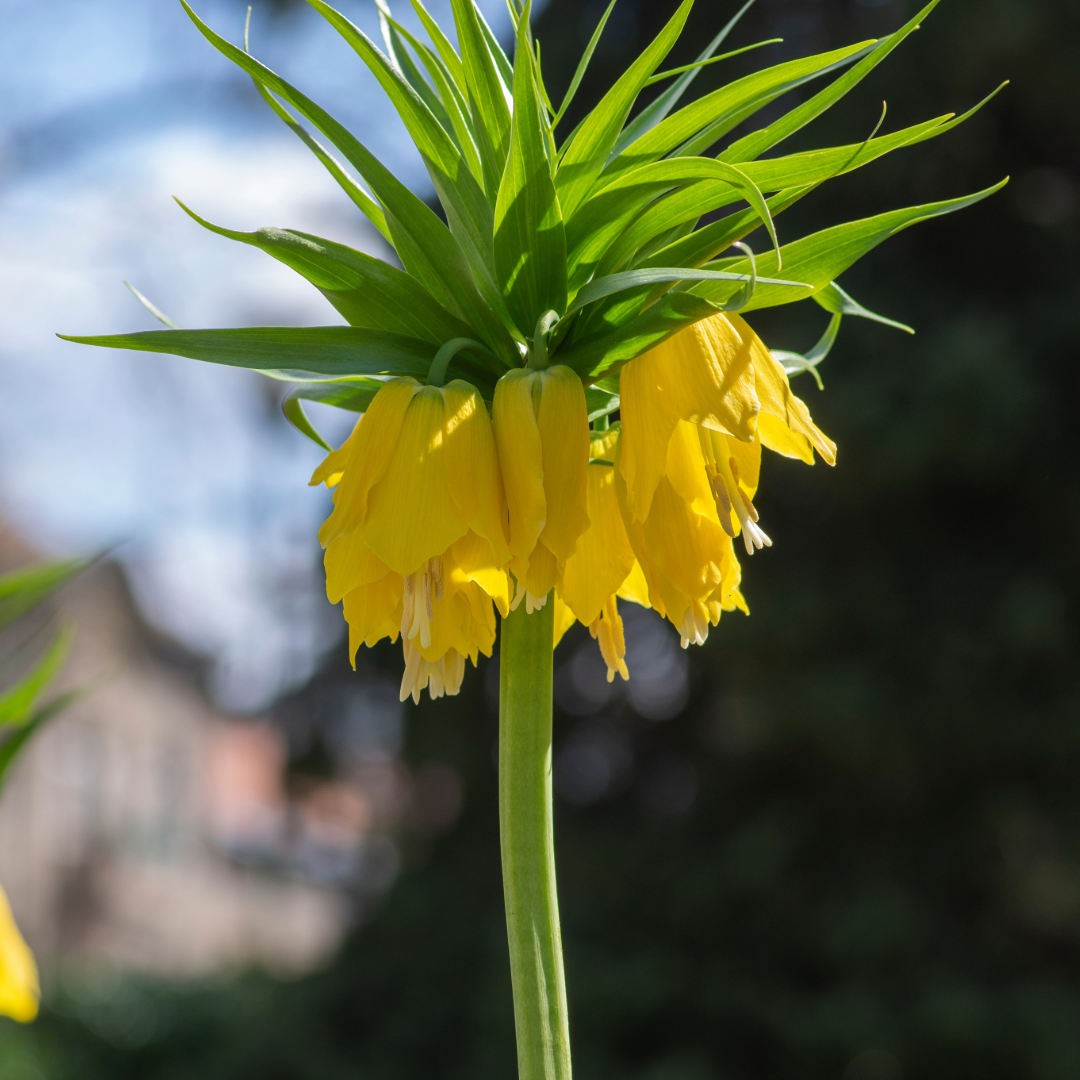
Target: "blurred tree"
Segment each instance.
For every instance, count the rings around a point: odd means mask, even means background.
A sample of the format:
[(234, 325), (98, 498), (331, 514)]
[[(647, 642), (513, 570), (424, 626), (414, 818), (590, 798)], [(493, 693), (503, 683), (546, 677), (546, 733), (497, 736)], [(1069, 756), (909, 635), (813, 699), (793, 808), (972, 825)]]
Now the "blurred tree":
[[(777, 545), (744, 567), (752, 618), (728, 615), (690, 664), (689, 701), (674, 720), (646, 720), (626, 696), (576, 700), (556, 721), (560, 878), (576, 1062), (581, 1077), (897, 1080), (1072, 1080), (1080, 1074), (1080, 694), (1077, 618), (1080, 493), (1073, 453), (1078, 397), (1080, 175), (1080, 9), (1070, 1), (947, 3), (843, 105), (816, 122), (838, 143), (868, 134), (888, 100), (887, 129), (976, 102), (1005, 76), (1013, 86), (957, 132), (827, 185), (787, 213), (813, 229), (892, 207), (974, 191), (1011, 172), (1014, 182), (991, 201), (891, 239), (842, 282), (867, 306), (916, 326), (917, 337), (849, 319), (824, 366), (824, 394), (805, 376), (794, 384), (841, 450), (837, 469), (807, 472), (770, 460), (757, 504)], [(513, 1074), (514, 1050), (499, 878), (492, 712), (482, 670), (468, 679), (460, 700), (424, 703), (410, 714), (409, 759), (450, 763), (465, 778), (465, 810), (453, 830), (437, 839), (418, 829), (406, 842), (406, 869), (380, 915), (359, 930), (330, 970), (285, 987), (257, 977), (213, 992), (141, 988), (135, 999), (155, 1018), (132, 1039), (69, 992), (32, 1032), (0, 1029), (0, 1055), (19, 1053), (51, 1078), (178, 1078), (503, 1077)], [(719, 65), (733, 71), (887, 32), (915, 10), (902, 0), (763, 0), (747, 14), (735, 44), (783, 35), (784, 44)], [(658, 28), (675, 4), (620, 0), (575, 107), (582, 110)], [(561, 92), (604, 5), (552, 0), (537, 23), (549, 88)], [(826, 316), (809, 303), (768, 312), (754, 323), (775, 348), (805, 349), (820, 334)], [(680, 63), (717, 23), (716, 5), (698, 5)], [(582, 638), (569, 637), (556, 662), (572, 665)], [(699, 91), (712, 87), (716, 68), (701, 73)]]

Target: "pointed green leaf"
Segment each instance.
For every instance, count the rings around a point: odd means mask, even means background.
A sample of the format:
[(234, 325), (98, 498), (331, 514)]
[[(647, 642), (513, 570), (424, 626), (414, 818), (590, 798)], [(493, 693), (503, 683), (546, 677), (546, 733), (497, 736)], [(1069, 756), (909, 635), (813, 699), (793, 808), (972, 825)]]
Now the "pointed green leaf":
[(671, 49), (683, 28), (693, 0), (684, 1), (660, 33), (608, 92), (584, 122), (563, 156), (555, 180), (557, 190), (564, 217), (567, 221), (583, 201), (606, 163), (632, 107), (645, 83)]
[(420, 0), (411, 0), (412, 5), (423, 25), (449, 74), (463, 98), (469, 95), (469, 86), (462, 61), (455, 49), (438, 24), (426, 9)]
[(822, 54), (788, 62), (754, 73), (711, 92), (665, 119), (630, 145), (605, 168), (602, 179), (606, 185), (626, 172), (658, 160), (674, 150), (681, 156), (692, 156), (702, 152), (751, 115), (784, 94), (812, 80), (851, 63), (859, 56), (874, 48), (875, 41), (856, 44)]
[(0, 694), (0, 726), (15, 726), (23, 724), (28, 719), (40, 695), (56, 676), (67, 656), (74, 636), (74, 628), (68, 624), (58, 632), (44, 655), (29, 674), (13, 687)]
[(13, 763), (32, 737), (52, 718), (77, 701), (86, 696), (86, 690), (73, 690), (63, 695), (46, 705), (34, 714), (30, 720), (22, 726), (0, 745), (0, 787), (8, 776)]
[(424, 379), (436, 351), (430, 342), (397, 333), (353, 327), (325, 326), (321, 327), (266, 327), (177, 331), (153, 331), (130, 334), (87, 337), (57, 335), (65, 340), (103, 347), (178, 355), (213, 363), (264, 371), (295, 370), (335, 376), (380, 374), (409, 375)]
[(465, 77), (468, 87), (476, 140), (484, 170), (485, 189), (491, 202), (495, 201), (504, 169), (508, 150), (511, 125), (507, 86), (503, 81), (489, 47), (473, 0), (452, 0), (452, 4)]
[(870, 53), (858, 62), (852, 70), (836, 80), (823, 90), (764, 129), (754, 132), (735, 142), (718, 156), (723, 160), (734, 163), (750, 161), (800, 129), (843, 97), (863, 78), (890, 54), (910, 33), (919, 28), (920, 23), (941, 0), (932, 1), (898, 31), (880, 41)]
[(566, 243), (561, 213), (544, 147), (533, 69), (533, 56), (527, 40), (529, 3), (520, 22), (514, 74), (514, 110), (509, 152), (499, 191), (495, 214), (495, 257), (499, 280), (510, 311), (522, 333), (529, 336), (538, 319), (546, 310), (564, 311), (567, 302)]
[(836, 339), (842, 316), (837, 312), (831, 318), (822, 336), (812, 349), (805, 354), (801, 354), (780, 350), (771, 350), (773, 357), (781, 364), (788, 375), (792, 376), (808, 371), (812, 374), (819, 390), (825, 389), (817, 366), (827, 357)]
[(478, 336), (508, 362), (516, 361), (516, 349), (510, 336), (489, 302), (480, 296), (465, 257), (455, 238), (429, 207), (398, 180), (355, 137), (312, 101), (268, 68), (220, 37), (196, 16), (186, 0), (180, 1), (199, 30), (220, 52), (300, 112), (333, 141), (370, 186), (382, 206), (396, 251), (407, 271), (417, 278), (440, 304), (472, 326)]
[(353, 202), (393, 247), (393, 242), (381, 207), (344, 169), (338, 161), (304, 128), (298, 123), (261, 82), (254, 78), (253, 82), (260, 95), (275, 113), (312, 152)]
[(278, 228), (263, 228), (250, 233), (233, 231), (210, 223), (177, 200), (183, 209), (202, 226), (215, 233), (262, 250), (299, 273), (314, 285), (352, 326), (384, 330), (425, 339), (437, 346), (447, 339), (472, 333), (466, 325), (439, 305), (415, 278), (365, 253), (310, 234)]
[(83, 559), (73, 559), (55, 562), (38, 563), (0, 575), (0, 628), (4, 627), (45, 600), (58, 588), (88, 565), (90, 561)]
[[(658, 162), (627, 174), (589, 200), (570, 224), (569, 236), (577, 236), (577, 217), (586, 214), (584, 227), (595, 229), (581, 248), (574, 248), (570, 258), (573, 282), (594, 269), (604, 273), (622, 265), (653, 238), (686, 221), (692, 221), (732, 201), (733, 188), (749, 200), (757, 213), (766, 220), (761, 192), (812, 186), (860, 167), (894, 150), (949, 130), (951, 113), (886, 136), (852, 145), (813, 151), (741, 165), (738, 175), (742, 183), (719, 172), (723, 162), (699, 158), (676, 158)], [(647, 181), (653, 176), (685, 177), (689, 182), (665, 198), (658, 199), (623, 231), (630, 212), (655, 194), (658, 188)], [(588, 261), (613, 233), (621, 233), (600, 264)], [(641, 177), (641, 193), (634, 186), (637, 177)], [(717, 179), (707, 179), (711, 167)], [(775, 231), (769, 230), (775, 247)]]
[[(567, 311), (569, 315), (596, 301), (639, 286), (661, 283), (685, 281), (725, 281), (746, 283), (752, 279), (748, 274), (734, 274), (724, 271), (683, 268), (650, 268), (629, 271), (594, 279), (579, 291)], [(806, 290), (806, 286), (800, 282), (757, 277), (757, 283)], [(804, 291), (798, 299), (811, 295)]]
[[(989, 188), (965, 197), (911, 207), (844, 224), (813, 234), (783, 248), (785, 276), (809, 284), (817, 291), (823, 289), (852, 264), (887, 238), (919, 222), (973, 205), (997, 191), (1006, 183), (1007, 179)], [(750, 310), (788, 303), (797, 298), (791, 290), (766, 285), (756, 291), (745, 310)], [(723, 283), (706, 283), (693, 287), (693, 292), (716, 303), (726, 300), (735, 288)], [(775, 254), (767, 253), (758, 260), (759, 272), (767, 274), (775, 271)], [(724, 268), (731, 272), (749, 272), (749, 261), (741, 259), (724, 262)]]
[[(704, 192), (711, 201), (707, 209), (713, 209), (741, 196), (749, 202), (768, 229), (775, 246), (779, 247), (767, 203), (757, 185), (743, 172), (709, 158), (680, 158), (657, 162), (626, 174), (590, 198), (571, 219), (567, 231), (571, 252), (569, 258), (572, 286), (589, 279), (600, 266), (600, 272), (614, 270), (642, 244), (690, 218), (696, 218), (706, 211), (683, 212), (683, 207), (698, 205)], [(677, 194), (654, 202), (660, 194), (675, 188)], [(629, 229), (627, 224), (650, 202), (651, 207), (639, 216)]]
[(412, 86), (363, 32), (323, 0), (307, 1), (333, 26), (358, 54), (381, 84), (405, 125), (424, 162), (448, 220), (451, 229), (478, 278), (485, 277), (494, 286), (494, 260), (491, 245), (493, 227), (492, 208), (457, 146)]
[(914, 334), (914, 329), (907, 325), (869, 311), (851, 297), (834, 281), (821, 290), (814, 293), (813, 298), (820, 306), (831, 313), (839, 315), (843, 314), (861, 317)]
[(653, 100), (624, 128), (612, 150), (612, 155), (616, 156), (660, 123), (674, 107), (696, 77), (701, 68), (713, 55), (745, 13), (753, 5), (754, 0), (748, 1), (742, 6), (699, 55), (696, 62), (671, 86)]
[(603, 31), (617, 0), (611, 0), (594, 30), (576, 69), (573, 78), (551, 125), (555, 128), (564, 116), (576, 93), (584, 76)]

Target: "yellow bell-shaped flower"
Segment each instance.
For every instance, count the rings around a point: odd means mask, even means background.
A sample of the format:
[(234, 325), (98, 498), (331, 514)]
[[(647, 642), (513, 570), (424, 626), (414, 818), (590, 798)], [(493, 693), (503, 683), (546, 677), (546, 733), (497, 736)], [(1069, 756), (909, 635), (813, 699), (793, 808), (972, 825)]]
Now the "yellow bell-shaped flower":
[(679, 421), (687, 421), (747, 443), (757, 442), (779, 453), (812, 463), (814, 447), (830, 465), (835, 462), (835, 446), (813, 423), (804, 402), (791, 393), (786, 373), (752, 329), (739, 316), (720, 313), (692, 325), (623, 366), (620, 375), (620, 410), (622, 421), (621, 470), (626, 483), (628, 509), (636, 520), (645, 521), (666, 464), (668, 445)]
[(350, 651), (402, 633), (406, 667), (400, 696), (417, 699), (426, 686), (434, 697), (459, 690), (466, 660), (491, 653), (496, 630), (493, 601), (504, 615), (509, 609), (509, 582), (505, 569), (510, 556), (505, 530), (506, 509), (491, 423), (477, 389), (458, 380), (443, 387), (423, 386), (409, 377), (390, 380), (378, 393), (344, 445), (326, 458), (311, 480), (336, 485), (334, 510), (319, 532), (326, 551), (327, 592), (332, 603), (341, 600), (350, 629)]
[(630, 543), (646, 581), (650, 603), (679, 630), (684, 648), (692, 641), (701, 644), (724, 610), (747, 609), (738, 587), (742, 573), (732, 547), (731, 526), (725, 529), (721, 524), (696, 426), (679, 420), (670, 438), (665, 456), (665, 468), (656, 485), (645, 520), (638, 520), (630, 509), (628, 489), (621, 468), (621, 441), (616, 453), (615, 489)]
[(494, 428), (509, 514), (509, 548), (513, 558), (510, 565), (519, 584), (513, 603), (514, 608), (525, 598), (529, 612), (542, 606), (589, 523), (587, 508), (587, 481), (589, 430), (584, 392), (579, 376), (568, 367), (556, 365), (543, 370), (515, 369), (503, 376), (496, 385), (493, 407)]
[(575, 552), (566, 562), (561, 579), (557, 585), (556, 642), (576, 619), (588, 627), (593, 638), (597, 640), (608, 669), (608, 682), (612, 681), (616, 673), (628, 679), (623, 628), (616, 601), (617, 595), (649, 607), (648, 589), (626, 531), (615, 490), (615, 453), (619, 432), (617, 427), (593, 433), (590, 443), (587, 488), (587, 508), (589, 527), (578, 539)]
[(40, 996), (38, 973), (34, 959), (15, 922), (4, 891), (0, 887), (0, 1013), (23, 1023), (30, 1022), (37, 1016)]

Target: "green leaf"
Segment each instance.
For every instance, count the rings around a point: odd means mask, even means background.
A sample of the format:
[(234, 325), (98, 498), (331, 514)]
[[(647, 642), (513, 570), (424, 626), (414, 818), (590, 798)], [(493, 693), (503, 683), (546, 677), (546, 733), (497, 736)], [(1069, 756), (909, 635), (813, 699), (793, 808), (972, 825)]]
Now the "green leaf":
[(852, 70), (836, 80), (823, 90), (764, 129), (754, 132), (735, 142), (719, 156), (721, 160), (737, 163), (751, 160), (797, 131), (826, 110), (848, 93), (854, 86), (890, 54), (910, 33), (919, 28), (921, 20), (937, 6), (939, 0), (932, 1), (898, 31), (880, 41), (869, 55), (860, 60)]
[(438, 52), (416, 38), (404, 27), (387, 15), (385, 20), (401, 38), (413, 48), (424, 65), (446, 112), (456, 141), (478, 183), (483, 187), (484, 179), (483, 170), (474, 136), (471, 117), (466, 97), (459, 88), (453, 76)]
[(561, 212), (544, 147), (533, 67), (533, 55), (527, 39), (529, 3), (520, 21), (514, 73), (514, 109), (509, 152), (495, 210), (495, 256), (499, 280), (511, 314), (524, 334), (529, 333), (542, 313), (552, 309), (562, 313), (567, 302), (566, 243)]
[(406, 127), (423, 160), (447, 217), (451, 231), (458, 240), (477, 278), (486, 277), (494, 285), (494, 261), (491, 243), (493, 228), (492, 208), (456, 144), (412, 86), (363, 32), (323, 0), (307, 1), (341, 34), (380, 82)]
[(819, 390), (825, 389), (817, 366), (825, 359), (836, 339), (842, 316), (838, 313), (833, 315), (823, 335), (811, 350), (804, 354), (778, 350), (771, 350), (773, 357), (781, 364), (788, 375), (793, 376), (809, 370), (812, 375)]
[(455, 238), (430, 208), (390, 173), (352, 134), (307, 97), (269, 69), (219, 36), (197, 17), (186, 0), (180, 1), (199, 30), (220, 52), (299, 111), (334, 142), (369, 185), (382, 206), (395, 248), (406, 270), (419, 280), (443, 307), (462, 318), (478, 336), (508, 362), (516, 362), (517, 351), (505, 326), (476, 288), (467, 261)]
[(650, 86), (678, 75), (712, 65), (767, 45), (783, 43), (782, 37), (760, 41), (720, 55), (715, 56), (655, 74), (647, 81), (646, 85)]
[(54, 700), (35, 713), (29, 721), (22, 726), (0, 745), (0, 787), (6, 779), (13, 763), (29, 741), (45, 723), (77, 701), (86, 696), (86, 690), (73, 690)]
[(584, 76), (603, 31), (617, 0), (611, 0), (593, 32), (582, 56), (560, 107), (552, 122), (552, 128), (556, 127), (564, 116), (576, 93)]
[[(789, 278), (809, 284), (816, 291), (823, 289), (846, 269), (888, 237), (919, 222), (973, 205), (1002, 188), (1008, 178), (993, 186), (968, 196), (898, 210), (832, 227), (783, 247), (784, 271)], [(756, 291), (745, 310), (763, 308), (788, 303), (797, 298), (789, 290), (766, 284)], [(693, 292), (716, 303), (726, 300), (735, 289), (723, 283), (707, 283), (693, 287)], [(759, 270), (766, 274), (775, 270), (775, 255), (770, 252), (759, 258)], [(748, 272), (748, 260), (737, 260), (724, 265), (729, 272)]]
[[(649, 268), (629, 271), (595, 279), (581, 289), (567, 311), (568, 315), (600, 299), (637, 287), (664, 282), (693, 281), (737, 281), (745, 283), (752, 279), (746, 273), (737, 275), (722, 271), (685, 268)], [(776, 279), (759, 278), (757, 283), (805, 289), (803, 283)], [(800, 298), (810, 294), (803, 292)]]
[(595, 384), (585, 388), (585, 395), (588, 419), (590, 423), (603, 416), (607, 416), (618, 409), (620, 405), (620, 399), (618, 393), (612, 393)]
[(148, 312), (165, 325), (171, 329), (182, 329), (175, 322), (156, 307), (150, 300), (131, 284), (125, 280), (123, 283), (132, 293)]
[(67, 656), (74, 636), (74, 628), (68, 624), (58, 632), (44, 655), (30, 673), (18, 683), (0, 695), (0, 726), (15, 726), (23, 724), (30, 715), (39, 696), (55, 677)]
[[(624, 175), (591, 197), (570, 220), (568, 231), (572, 287), (587, 280), (598, 270), (602, 273), (616, 269), (644, 243), (686, 220), (699, 217), (704, 210), (683, 213), (682, 207), (697, 205), (699, 191), (710, 192), (709, 210), (741, 196), (752, 206), (768, 229), (775, 247), (779, 248), (770, 212), (761, 191), (746, 174), (723, 163), (705, 158), (679, 158), (654, 163)], [(653, 202), (657, 195), (674, 187), (675, 195)], [(628, 223), (650, 202), (650, 207), (628, 228)]]
[(387, 242), (394, 245), (381, 207), (344, 169), (337, 160), (304, 128), (298, 123), (261, 82), (253, 78), (253, 83), (262, 97), (276, 114), (313, 153), (352, 201), (378, 230)]
[(448, 338), (471, 333), (466, 325), (439, 305), (415, 278), (367, 254), (316, 236), (285, 229), (263, 228), (250, 233), (232, 231), (210, 223), (181, 203), (181, 207), (197, 222), (212, 232), (260, 249), (299, 273), (315, 286), (352, 326), (390, 331), (424, 339), (437, 346)]
[(465, 98), (469, 93), (469, 88), (461, 58), (434, 18), (428, 13), (421, 0), (409, 0), (415, 10), (438, 53), (448, 73), (453, 80), (460, 94)]
[(333, 448), (322, 437), (310, 422), (306, 415), (298, 398), (294, 395), (290, 395), (282, 401), (282, 412), (286, 419), (299, 431), (327, 452), (331, 452)]
[(834, 281), (813, 295), (813, 299), (826, 310), (837, 315), (844, 314), (858, 316), (914, 334), (914, 329), (907, 325), (869, 311), (851, 297)]
[[(719, 171), (723, 162), (699, 158), (674, 158), (652, 164), (622, 176), (615, 184), (594, 196), (578, 214), (588, 214), (590, 223), (607, 218), (589, 238), (580, 257), (575, 249), (571, 257), (574, 279), (597, 265), (587, 261), (613, 232), (613, 225), (628, 221), (626, 206), (642, 205), (659, 186), (648, 186), (649, 177), (684, 176), (688, 182), (666, 198), (657, 200), (624, 230), (607, 252), (599, 268), (599, 273), (623, 265), (642, 246), (681, 223), (692, 221), (732, 201), (735, 188), (765, 221), (772, 223), (760, 192), (812, 186), (860, 167), (894, 150), (949, 130), (951, 113), (889, 135), (857, 144), (812, 151), (743, 165), (734, 179)], [(644, 196), (631, 186), (640, 177)], [(570, 235), (576, 235), (577, 216), (571, 223)], [(770, 237), (776, 246), (775, 231), (770, 227)], [(619, 194), (625, 191), (629, 196), (620, 201)], [(595, 198), (597, 209), (589, 210)], [(579, 270), (574, 260), (582, 259)]]
[(0, 628), (4, 627), (45, 600), (58, 588), (90, 564), (88, 559), (71, 559), (62, 561), (39, 563), (0, 575)]
[(602, 178), (607, 184), (626, 172), (656, 161), (673, 150), (681, 156), (691, 156), (703, 151), (751, 115), (784, 94), (812, 80), (851, 63), (858, 56), (872, 49), (875, 41), (860, 43), (819, 55), (788, 62), (754, 73), (718, 89), (669, 116), (626, 148), (604, 171)]
[(662, 31), (612, 87), (584, 122), (563, 156), (555, 181), (564, 217), (568, 220), (584, 200), (607, 161), (630, 111), (642, 88), (675, 43), (685, 23), (693, 0), (684, 0)]
[(476, 141), (480, 154), (485, 180), (484, 187), (490, 201), (494, 204), (504, 169), (508, 150), (511, 123), (507, 89), (490, 49), (473, 0), (451, 0), (463, 62), (463, 71), (468, 89)]
[(268, 327), (174, 331), (153, 331), (130, 334), (87, 337), (57, 335), (65, 340), (103, 347), (171, 354), (223, 365), (266, 371), (290, 369), (334, 376), (382, 374), (409, 375), (424, 379), (436, 351), (429, 342), (402, 334), (356, 327), (325, 326), (321, 327)]
[(606, 373), (610, 373), (623, 363), (648, 350), (692, 323), (717, 313), (721, 309), (689, 292), (672, 292), (621, 327), (594, 335), (565, 347), (556, 354), (553, 362), (568, 365), (583, 375), (597, 376)]
[[(612, 150), (612, 155), (616, 156), (660, 123), (677, 103), (705, 63), (710, 59), (755, 0), (749, 0), (744, 4), (699, 55), (697, 59), (674, 84), (654, 99), (624, 128)], [(646, 84), (663, 77), (662, 73), (651, 78)]]

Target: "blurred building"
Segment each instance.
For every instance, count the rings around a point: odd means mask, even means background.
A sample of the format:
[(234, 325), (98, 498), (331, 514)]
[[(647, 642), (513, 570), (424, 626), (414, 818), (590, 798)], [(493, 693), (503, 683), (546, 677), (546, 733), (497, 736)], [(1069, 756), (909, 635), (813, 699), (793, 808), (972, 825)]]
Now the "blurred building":
[[(229, 718), (214, 709), (200, 690), (205, 663), (148, 626), (138, 615), (119, 567), (103, 561), (62, 589), (54, 608), (77, 625), (75, 644), (59, 687), (86, 687), (89, 693), (44, 728), (18, 763), (0, 803), (0, 876), (22, 928), (47, 968), (55, 962), (175, 975), (197, 975), (256, 963), (284, 973), (308, 970), (332, 953), (351, 920), (357, 888), (365, 881), (383, 889), (397, 870), (393, 846), (383, 833), (396, 805), (392, 766), (372, 793), (359, 783), (322, 781), (284, 787), (286, 747), (280, 728), (258, 720)], [(0, 532), (0, 571), (30, 561), (33, 556), (11, 533)]]

